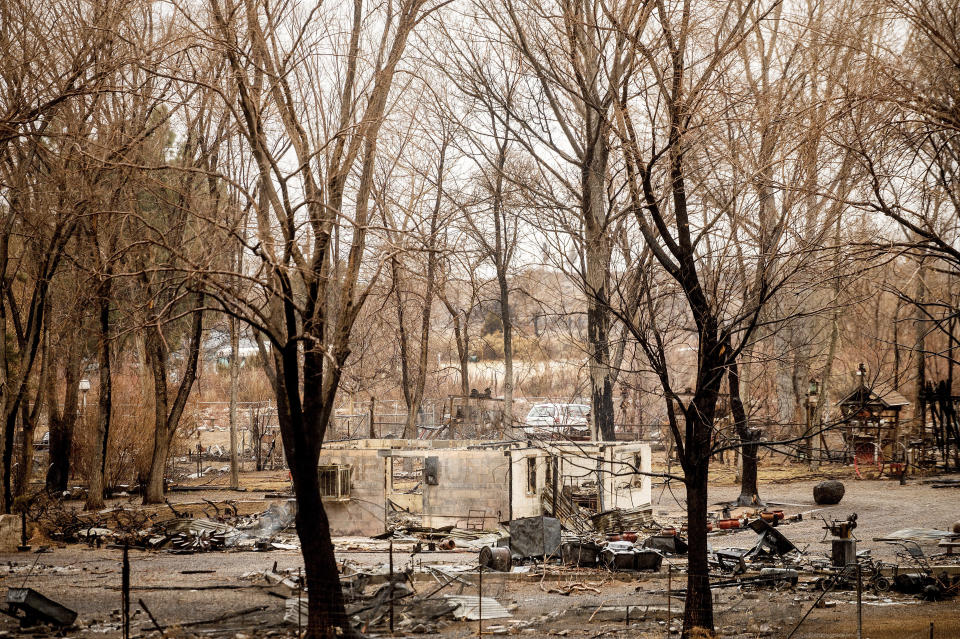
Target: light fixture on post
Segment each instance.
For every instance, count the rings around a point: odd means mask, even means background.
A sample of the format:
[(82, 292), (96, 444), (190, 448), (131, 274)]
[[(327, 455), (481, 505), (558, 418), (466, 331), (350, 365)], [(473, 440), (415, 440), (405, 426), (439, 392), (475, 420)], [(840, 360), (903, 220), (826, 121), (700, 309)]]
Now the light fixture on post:
[(84, 378), (79, 381), (78, 388), (81, 393), (81, 415), (85, 414), (86, 402), (86, 396), (91, 386), (90, 381), (86, 378)]
[[(810, 378), (808, 388), (806, 414), (807, 418), (806, 433), (806, 442), (805, 446), (811, 469), (816, 469), (818, 465), (820, 453), (819, 448), (821, 433), (812, 434), (814, 429), (814, 415), (819, 402), (820, 386), (819, 381), (814, 378)], [(818, 442), (817, 451), (815, 456), (813, 450), (813, 442)]]

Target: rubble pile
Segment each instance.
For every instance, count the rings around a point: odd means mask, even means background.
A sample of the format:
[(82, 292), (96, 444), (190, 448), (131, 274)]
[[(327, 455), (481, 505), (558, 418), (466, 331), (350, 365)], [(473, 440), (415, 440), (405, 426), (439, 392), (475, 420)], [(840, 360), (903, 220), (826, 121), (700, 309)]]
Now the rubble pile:
[(174, 552), (187, 553), (234, 549), (249, 550), (295, 549), (300, 546), (294, 530), (295, 507), (292, 501), (273, 503), (264, 511), (258, 514), (238, 516), (234, 507), (222, 508), (210, 503), (215, 512), (212, 517), (193, 517), (168, 505), (174, 517), (163, 519), (156, 513), (147, 514), (141, 511), (119, 507), (93, 513), (65, 508), (47, 508), (38, 518), (38, 522), (45, 535), (55, 541), (67, 543), (81, 542), (93, 546), (125, 545), (147, 549), (164, 549)]

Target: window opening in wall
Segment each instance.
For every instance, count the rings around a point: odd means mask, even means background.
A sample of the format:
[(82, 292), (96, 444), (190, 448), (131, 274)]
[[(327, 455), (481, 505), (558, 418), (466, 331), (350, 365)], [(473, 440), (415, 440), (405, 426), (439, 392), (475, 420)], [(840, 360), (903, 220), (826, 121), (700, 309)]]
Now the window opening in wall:
[(631, 486), (636, 487), (642, 486), (643, 477), (641, 473), (642, 463), (642, 454), (638, 452), (633, 454), (633, 476), (631, 482)]
[(335, 464), (333, 465), (324, 465), (318, 466), (318, 470), (321, 496), (331, 500), (346, 500), (350, 499), (350, 491), (351, 465), (345, 465)]
[(394, 457), (391, 467), (390, 484), (391, 492), (414, 494), (422, 494), (424, 457), (404, 457)]
[(527, 457), (527, 494), (535, 494), (537, 490), (536, 471), (536, 457)]

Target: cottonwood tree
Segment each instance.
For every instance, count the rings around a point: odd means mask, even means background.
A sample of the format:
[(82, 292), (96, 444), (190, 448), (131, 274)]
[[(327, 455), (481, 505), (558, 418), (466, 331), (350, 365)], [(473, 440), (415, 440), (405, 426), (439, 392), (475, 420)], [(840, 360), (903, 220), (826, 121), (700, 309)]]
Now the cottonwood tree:
[[(793, 283), (811, 254), (806, 245), (818, 246), (820, 237), (811, 237), (798, 241), (784, 231), (795, 221), (793, 206), (765, 209), (772, 219), (761, 227), (770, 239), (755, 243), (751, 224), (730, 225), (729, 209), (754, 198), (750, 181), (740, 171), (739, 158), (724, 147), (724, 120), (732, 115), (726, 92), (743, 86), (745, 69), (736, 63), (736, 52), (755, 29), (761, 29), (775, 3), (765, 5), (752, 2), (714, 6), (656, 2), (646, 27), (620, 31), (633, 53), (625, 73), (631, 80), (630, 87), (614, 96), (611, 121), (625, 168), (627, 202), (624, 206), (651, 257), (648, 268), (634, 270), (636, 301), (620, 313), (659, 379), (686, 489), (689, 550), (684, 635), (688, 636), (698, 628), (714, 628), (707, 561), (707, 481), (710, 459), (718, 448), (716, 418), (722, 383), (756, 333), (764, 310), (775, 293)], [(692, 362), (691, 399), (681, 398), (666, 339), (669, 317), (657, 312), (657, 303), (679, 313), (697, 361)], [(738, 256), (734, 248), (742, 244), (754, 247)], [(747, 115), (745, 121), (755, 121), (755, 115)], [(736, 389), (737, 370), (731, 382)]]
[[(368, 6), (361, 0), (345, 5), (212, 1), (206, 9), (183, 4), (177, 10), (196, 27), (209, 56), (226, 60), (224, 104), (231, 111), (246, 154), (257, 167), (251, 182), (235, 185), (252, 205), (253, 237), (242, 238), (251, 264), (241, 278), (254, 284), (252, 294), (237, 290), (211, 272), (206, 283), (209, 295), (231, 314), (245, 321), (268, 343), (279, 426), (297, 500), (296, 526), (304, 559), (308, 597), (307, 637), (330, 637), (355, 633), (345, 612), (327, 516), (322, 501), (316, 463), (334, 408), (334, 400), (352, 345), (351, 329), (383, 266), (380, 244), (371, 240), (371, 202), (381, 129), (390, 107), (395, 77), (402, 64), (410, 33), (437, 4), (421, 0), (406, 0), (387, 6)], [(221, 227), (237, 221), (210, 220)]]
[[(462, 153), (472, 164), (470, 178), (458, 191), (447, 193), (448, 200), (458, 212), (459, 226), (472, 241), (476, 255), (493, 269), (493, 281), (502, 337), (504, 370), (503, 377), (503, 418), (508, 427), (513, 421), (513, 401), (515, 386), (513, 333), (514, 325), (511, 303), (511, 271), (514, 267), (521, 224), (519, 209), (521, 203), (515, 181), (524, 170), (511, 149), (510, 124), (500, 124), (503, 117), (509, 122), (509, 113), (494, 114), (480, 110), (479, 118), (482, 122), (469, 121), (461, 123), (463, 133), (459, 145)], [(472, 113), (477, 106), (490, 108), (496, 105), (486, 104), (461, 107), (467, 113)], [(518, 80), (515, 76), (507, 80), (508, 85), (516, 85)], [(513, 89), (508, 86), (505, 90), (509, 93)], [(461, 348), (461, 358), (465, 355)]]
[[(749, 21), (755, 26), (738, 45), (740, 74), (724, 80), (716, 98), (723, 104), (724, 120), (715, 139), (725, 178), (712, 180), (704, 195), (718, 210), (725, 210), (731, 233), (740, 237), (731, 245), (737, 262), (751, 268), (754, 253), (765, 255), (766, 272), (792, 269), (791, 284), (775, 293), (766, 302), (754, 341), (740, 349), (744, 355), (728, 368), (728, 383), (735, 436), (742, 444), (741, 494), (737, 501), (745, 505), (759, 503), (757, 480), (757, 443), (762, 433), (749, 425), (748, 409), (757, 403), (742, 383), (743, 373), (751, 381), (759, 367), (775, 367), (776, 397), (782, 423), (803, 423), (808, 381), (821, 357), (828, 328), (823, 318), (838, 307), (836, 291), (823, 289), (821, 281), (842, 281), (842, 272), (822, 268), (820, 257), (836, 239), (826, 230), (838, 227), (842, 201), (851, 188), (853, 163), (849, 153), (832, 141), (842, 109), (842, 100), (837, 100), (845, 79), (857, 69), (851, 49), (835, 44), (846, 36), (851, 5), (840, 1), (827, 8), (819, 3), (785, 14), (784, 4), (755, 5)], [(734, 294), (747, 301), (752, 290), (761, 290), (746, 272), (739, 279), (750, 286)], [(792, 434), (806, 442), (807, 454), (814, 434), (801, 427)], [(784, 237), (798, 229), (799, 237), (790, 241)], [(751, 277), (764, 278), (768, 274), (757, 270)], [(781, 252), (785, 245), (796, 247), (791, 251)]]
[(154, 167), (156, 139), (169, 130), (169, 123), (178, 108), (168, 106), (173, 80), (150, 71), (142, 62), (161, 59), (169, 41), (171, 23), (154, 15), (152, 4), (133, 5), (114, 25), (116, 54), (131, 62), (115, 70), (110, 78), (113, 87), (126, 89), (96, 95), (88, 102), (89, 116), (78, 132), (78, 141), (86, 152), (79, 168), (81, 201), (74, 207), (84, 215), (79, 230), (78, 259), (82, 259), (92, 283), (96, 322), (98, 384), (97, 415), (92, 446), (87, 463), (88, 489), (86, 504), (87, 509), (102, 509), (106, 483), (105, 474), (113, 408), (111, 367), (118, 357), (114, 351), (119, 335), (117, 304), (123, 292), (131, 249), (148, 238), (130, 237), (127, 232), (131, 225), (138, 226), (150, 217), (141, 197), (147, 172)]
[(106, 79), (125, 58), (111, 47), (116, 35), (111, 28), (133, 3), (123, 1), (99, 3), (95, 6), (65, 2), (33, 3), (14, 0), (0, 5), (0, 20), (4, 25), (0, 39), (0, 47), (5, 53), (0, 62), (0, 169), (3, 173), (3, 203), (0, 235), (0, 326), (7, 346), (0, 357), (0, 416), (2, 420), (3, 510), (7, 513), (11, 506), (10, 474), (15, 426), (36, 363), (48, 306), (49, 284), (62, 263), (69, 242), (78, 228), (78, 212), (56, 190), (53, 169), (64, 147), (54, 141), (62, 136), (60, 129), (68, 120), (73, 102), (97, 94), (104, 88)]
[[(45, 395), (49, 424), (49, 463), (45, 476), (45, 488), (54, 493), (65, 491), (70, 477), (74, 435), (85, 397), (80, 388), (85, 362), (90, 360), (89, 327), (89, 314), (85, 312), (88, 302), (88, 291), (82, 283), (84, 274), (74, 267), (61, 269), (53, 283), (51, 294), (51, 312), (47, 317), (49, 348), (58, 355), (51, 362), (51, 369), (45, 377), (46, 387)], [(59, 400), (61, 387), (63, 400)]]
[(402, 149), (403, 153), (379, 179), (375, 199), (378, 215), (383, 219), (387, 242), (390, 246), (390, 296), (395, 302), (401, 379), (400, 384), (407, 410), (402, 438), (417, 438), (417, 421), (423, 401), (429, 366), (434, 302), (437, 296), (443, 237), (447, 231), (450, 216), (449, 207), (444, 205), (444, 186), (451, 162), (451, 128), (444, 123), (436, 121), (422, 106), (411, 100), (413, 106), (405, 115), (404, 122), (435, 123), (425, 127), (431, 134), (416, 136), (403, 143), (392, 144), (392, 148)]
[[(445, 251), (442, 255), (440, 281), (437, 294), (449, 314), (453, 330), (453, 336), (459, 370), (460, 392), (462, 396), (470, 395), (470, 324), (473, 312), (479, 304), (482, 284), (477, 274), (482, 259), (468, 245), (465, 235), (453, 234), (456, 238), (448, 241)], [(451, 415), (451, 425), (455, 416)]]
[[(580, 246), (584, 257), (582, 265), (575, 260), (563, 266), (578, 275), (578, 283), (586, 299), (588, 367), (591, 391), (592, 418), (601, 439), (615, 440), (613, 396), (615, 374), (610, 351), (612, 317), (609, 311), (609, 276), (611, 265), (610, 225), (614, 212), (609, 198), (612, 143), (612, 109), (617, 94), (623, 89), (630, 60), (630, 38), (642, 29), (654, 3), (563, 1), (546, 4), (524, 0), (504, 0), (496, 3), (474, 3), (471, 23), (460, 32), (460, 25), (445, 26), (450, 42), (459, 45), (453, 54), (441, 60), (456, 85), (498, 120), (497, 126), (535, 163), (537, 178), (531, 180), (528, 173), (514, 185), (531, 191), (527, 197), (540, 205), (534, 209), (533, 223), (550, 233), (553, 228)], [(502, 79), (513, 74), (524, 78), (516, 91), (506, 91)]]
[[(194, 215), (204, 219), (215, 219), (224, 205), (224, 190), (214, 177), (218, 168), (219, 145), (225, 136), (226, 119), (214, 117), (210, 94), (202, 94), (194, 110), (185, 106), (184, 137), (173, 160), (168, 162), (165, 157), (170, 150), (163, 139), (168, 130), (162, 128), (151, 141), (153, 148), (146, 148), (141, 164), (144, 168), (145, 188), (138, 199), (137, 214), (125, 225), (139, 244), (128, 252), (127, 261), (133, 281), (130, 301), (142, 309), (137, 315), (142, 329), (145, 360), (151, 372), (154, 416), (154, 439), (143, 499), (145, 503), (161, 503), (164, 498), (164, 475), (172, 443), (197, 376), (203, 338), (204, 302), (202, 287), (191, 284), (189, 270), (180, 266), (183, 254), (211, 255), (223, 261), (225, 270), (230, 270), (233, 255), (221, 255), (217, 238), (228, 241), (228, 234), (214, 232), (195, 222)], [(172, 393), (170, 375), (172, 346), (181, 346), (183, 365)], [(189, 93), (181, 103), (190, 104)]]
[[(865, 175), (864, 186), (846, 199), (859, 209), (890, 219), (897, 225), (894, 231), (881, 224), (881, 237), (872, 245), (879, 255), (896, 252), (908, 255), (915, 261), (915, 275), (893, 290), (900, 299), (914, 306), (916, 336), (913, 349), (917, 358), (917, 413), (923, 415), (922, 387), (927, 375), (926, 355), (947, 361), (948, 372), (953, 364), (954, 328), (958, 308), (947, 290), (943, 296), (931, 290), (928, 280), (939, 270), (952, 280), (960, 267), (960, 252), (957, 248), (957, 221), (960, 210), (960, 108), (955, 95), (960, 75), (960, 7), (943, 0), (912, 0), (902, 3), (878, 3), (885, 9), (882, 35), (867, 47), (851, 39), (848, 46), (867, 55), (870, 63), (861, 74), (861, 81), (849, 97), (850, 113), (846, 130), (850, 148)], [(943, 335), (949, 347), (943, 352), (927, 343), (931, 332)]]

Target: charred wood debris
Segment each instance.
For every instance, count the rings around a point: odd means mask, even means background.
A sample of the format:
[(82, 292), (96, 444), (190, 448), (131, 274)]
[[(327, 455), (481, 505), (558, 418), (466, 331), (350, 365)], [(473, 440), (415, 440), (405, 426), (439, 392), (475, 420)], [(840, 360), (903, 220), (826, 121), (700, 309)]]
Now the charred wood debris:
[[(536, 581), (544, 593), (570, 596), (585, 593), (599, 594), (610, 579), (631, 580), (631, 574), (669, 573), (673, 585), (682, 586), (687, 546), (682, 522), (656, 522), (649, 506), (558, 518), (542, 516), (511, 520), (492, 530), (422, 527), (414, 520), (395, 520), (392, 527), (379, 536), (338, 541), (338, 549), (348, 552), (389, 551), (389, 564), (372, 566), (347, 559), (341, 562), (341, 582), (350, 614), (360, 631), (392, 629), (412, 633), (431, 633), (452, 620), (504, 620), (486, 628), (490, 632), (517, 632), (537, 621), (512, 619), (515, 608), (484, 594), (483, 579), (499, 574), (518, 581)], [(831, 606), (825, 595), (840, 590), (861, 590), (881, 594), (891, 591), (928, 600), (946, 599), (960, 593), (960, 577), (938, 572), (916, 542), (918, 534), (952, 548), (960, 537), (958, 532), (906, 529), (881, 540), (898, 546), (898, 563), (875, 561), (868, 551), (856, 552), (856, 514), (844, 520), (823, 521), (824, 540), (832, 545), (829, 557), (798, 548), (788, 537), (789, 525), (804, 518), (800, 513), (787, 517), (782, 510), (739, 508), (735, 517), (727, 508), (710, 522), (712, 546), (726, 535), (754, 534), (750, 547), (710, 549), (711, 587), (715, 589), (809, 591), (816, 607)], [(50, 541), (174, 553), (292, 550), (300, 547), (294, 529), (295, 503), (284, 499), (255, 514), (238, 514), (237, 504), (207, 502), (190, 513), (168, 502), (165, 509), (114, 508), (92, 513), (65, 508), (58, 502), (30, 504), (30, 516)], [(248, 573), (243, 579), (285, 600), (285, 622), (302, 626), (306, 622), (305, 582), (299, 572), (278, 570), (275, 562), (273, 569)], [(71, 625), (77, 614), (28, 588), (10, 589), (3, 612), (30, 624), (42, 623), (64, 627)], [(476, 561), (453, 565), (434, 561), (442, 551), (476, 553)], [(683, 587), (649, 590), (641, 583), (636, 592), (683, 599)]]

